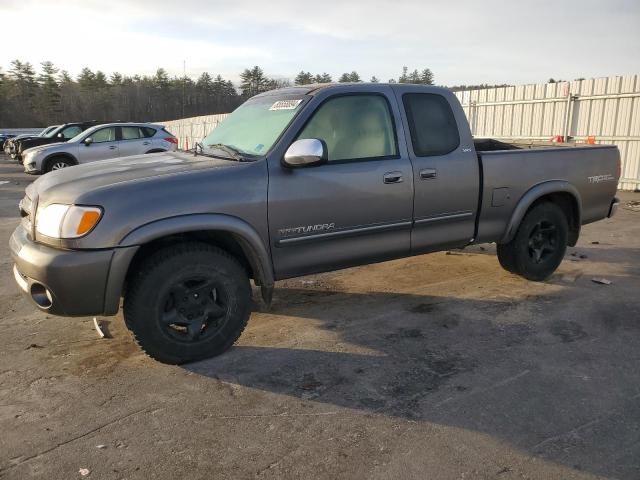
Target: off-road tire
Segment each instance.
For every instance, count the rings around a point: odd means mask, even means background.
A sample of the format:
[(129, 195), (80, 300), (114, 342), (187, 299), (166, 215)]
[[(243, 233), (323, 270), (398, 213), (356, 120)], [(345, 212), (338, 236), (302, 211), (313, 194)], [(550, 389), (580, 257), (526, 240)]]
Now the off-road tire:
[[(514, 238), (509, 243), (497, 245), (497, 253), (500, 264), (505, 270), (533, 281), (543, 281), (550, 277), (560, 264), (565, 255), (568, 236), (568, 222), (565, 214), (559, 206), (549, 202), (543, 202), (536, 205), (528, 211), (522, 221)], [(540, 232), (549, 237), (539, 241)], [(537, 254), (542, 250), (542, 256), (538, 258)]]
[[(135, 267), (137, 271), (129, 278), (124, 300), (124, 316), (137, 343), (151, 357), (166, 364), (180, 364), (217, 356), (230, 348), (244, 330), (251, 312), (251, 289), (247, 273), (238, 261), (228, 253), (214, 246), (204, 243), (190, 242), (167, 247), (155, 252)], [(187, 301), (199, 302), (186, 293), (182, 305), (182, 292), (176, 299), (175, 288), (179, 292), (201, 291), (199, 286), (184, 290), (189, 285), (200, 282), (200, 277), (215, 284), (215, 288), (205, 297), (210, 301), (216, 295), (221, 306), (215, 304), (212, 308), (220, 308), (225, 314), (211, 321), (207, 309), (203, 317), (201, 312), (193, 312), (190, 308), (210, 308), (190, 305)], [(185, 309), (199, 318), (209, 318), (200, 328), (195, 339), (189, 337), (191, 326), (185, 326), (183, 331), (179, 330), (183, 326), (172, 324), (168, 327), (166, 317), (187, 321)], [(204, 305), (205, 294), (201, 296)]]

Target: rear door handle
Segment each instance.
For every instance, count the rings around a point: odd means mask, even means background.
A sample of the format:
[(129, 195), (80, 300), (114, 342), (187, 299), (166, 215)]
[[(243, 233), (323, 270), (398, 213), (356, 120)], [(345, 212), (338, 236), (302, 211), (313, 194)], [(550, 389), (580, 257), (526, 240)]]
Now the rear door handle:
[(420, 171), (420, 178), (423, 179), (433, 179), (437, 178), (437, 170), (433, 168), (428, 168)]
[(117, 148), (117, 147), (113, 145), (108, 147), (110, 148), (108, 149), (113, 150)]
[(403, 180), (402, 173), (398, 171), (393, 171), (395, 172), (388, 172), (384, 174), (383, 179), (384, 183), (386, 184), (397, 183), (401, 183)]
[(149, 141), (145, 141), (144, 143), (143, 141), (143, 145), (148, 145), (151, 143)]

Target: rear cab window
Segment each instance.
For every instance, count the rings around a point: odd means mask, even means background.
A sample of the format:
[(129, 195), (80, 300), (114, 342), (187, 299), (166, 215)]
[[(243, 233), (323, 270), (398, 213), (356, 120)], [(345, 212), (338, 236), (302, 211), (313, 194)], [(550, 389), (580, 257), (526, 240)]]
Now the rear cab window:
[(417, 157), (438, 156), (447, 154), (458, 148), (460, 141), (458, 127), (449, 102), (442, 95), (427, 93), (405, 93), (402, 98), (408, 122), (413, 150)]

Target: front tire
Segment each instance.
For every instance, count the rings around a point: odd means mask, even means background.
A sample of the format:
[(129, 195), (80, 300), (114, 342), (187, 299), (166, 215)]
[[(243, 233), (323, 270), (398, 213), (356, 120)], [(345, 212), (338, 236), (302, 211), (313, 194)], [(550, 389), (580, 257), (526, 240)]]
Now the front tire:
[(130, 279), (124, 301), (124, 312), (125, 320), (140, 347), (151, 357), (163, 363), (178, 364), (214, 357), (228, 350), (244, 330), (251, 312), (251, 289), (247, 273), (237, 260), (226, 252), (208, 244), (194, 242), (176, 245), (159, 250), (142, 262), (137, 271)]
[(507, 271), (520, 275), (529, 280), (536, 281), (543, 281), (550, 277), (560, 264), (565, 255), (568, 236), (568, 222), (565, 214), (559, 206), (549, 202), (544, 202), (538, 204), (528, 211), (521, 223), (515, 236), (509, 243), (497, 245), (497, 253), (501, 266)]
[(69, 159), (62, 157), (55, 157), (48, 160), (45, 169), (45, 174), (51, 171), (58, 170), (72, 166), (74, 165)]

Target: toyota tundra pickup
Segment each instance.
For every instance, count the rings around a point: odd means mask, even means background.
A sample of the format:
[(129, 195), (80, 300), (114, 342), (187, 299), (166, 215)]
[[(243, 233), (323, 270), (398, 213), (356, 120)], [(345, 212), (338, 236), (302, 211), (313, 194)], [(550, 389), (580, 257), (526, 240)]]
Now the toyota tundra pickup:
[(620, 172), (619, 152), (615, 146), (573, 145), (539, 146), (486, 139), (474, 141), (460, 104), (451, 92), (442, 88), (401, 84), (330, 84), (287, 88), (263, 93), (248, 100), (189, 152), (168, 152), (108, 160), (47, 173), (29, 186), (20, 205), (22, 220), (10, 239), (16, 283), (39, 310), (62, 316), (117, 315), (122, 301), (124, 321), (145, 353), (164, 363), (182, 363), (219, 355), (235, 342), (247, 324), (252, 308), (251, 278), (268, 305), (277, 280), (480, 243), (496, 242), (498, 260), (505, 269), (535, 282), (549, 278), (562, 261), (567, 245), (576, 245), (582, 225), (612, 216), (618, 204), (615, 194)]

